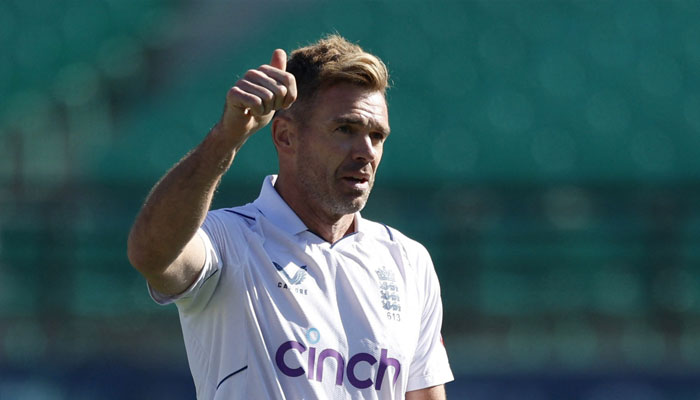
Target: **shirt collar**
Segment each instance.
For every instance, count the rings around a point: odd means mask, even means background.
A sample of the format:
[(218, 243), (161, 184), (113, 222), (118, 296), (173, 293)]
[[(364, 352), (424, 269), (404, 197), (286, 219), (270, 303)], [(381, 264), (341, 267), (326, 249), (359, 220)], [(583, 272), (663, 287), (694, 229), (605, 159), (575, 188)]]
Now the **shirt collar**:
[[(265, 218), (280, 228), (289, 233), (295, 235), (309, 230), (303, 222), (278, 193), (274, 187), (274, 185), (277, 179), (277, 175), (269, 175), (264, 179), (259, 197), (253, 203)], [(356, 212), (354, 221), (355, 227), (355, 232), (362, 232), (364, 224), (359, 212)]]

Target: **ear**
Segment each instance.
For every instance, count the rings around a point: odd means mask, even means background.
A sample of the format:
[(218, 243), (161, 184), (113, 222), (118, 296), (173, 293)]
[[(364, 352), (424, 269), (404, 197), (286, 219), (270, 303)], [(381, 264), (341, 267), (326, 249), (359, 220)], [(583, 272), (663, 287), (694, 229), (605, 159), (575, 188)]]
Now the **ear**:
[(273, 120), (271, 128), (273, 142), (279, 154), (280, 153), (289, 153), (293, 150), (297, 141), (296, 134), (296, 126), (292, 120), (288, 117), (283, 115), (279, 115)]

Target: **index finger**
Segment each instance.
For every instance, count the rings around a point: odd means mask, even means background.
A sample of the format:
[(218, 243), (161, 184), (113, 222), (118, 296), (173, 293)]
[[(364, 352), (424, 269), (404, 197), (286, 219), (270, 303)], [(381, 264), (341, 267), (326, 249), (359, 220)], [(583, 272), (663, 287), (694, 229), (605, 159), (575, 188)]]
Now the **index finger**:
[(287, 108), (297, 99), (297, 88), (294, 75), (270, 65), (263, 65), (258, 68), (259, 71), (264, 72), (268, 76), (273, 79), (281, 85), (286, 87), (287, 91), (282, 107)]

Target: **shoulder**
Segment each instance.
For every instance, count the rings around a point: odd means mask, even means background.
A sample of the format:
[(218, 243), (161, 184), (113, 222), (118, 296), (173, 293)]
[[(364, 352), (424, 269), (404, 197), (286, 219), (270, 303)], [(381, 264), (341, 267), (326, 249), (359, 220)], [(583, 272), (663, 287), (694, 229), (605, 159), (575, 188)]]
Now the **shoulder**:
[(214, 220), (220, 223), (227, 224), (243, 224), (249, 226), (258, 220), (259, 212), (255, 206), (251, 203), (242, 206), (210, 210), (207, 214), (207, 223), (210, 220)]
[(239, 238), (244, 235), (248, 235), (255, 228), (259, 215), (259, 211), (251, 204), (238, 207), (217, 209), (209, 211), (201, 227), (212, 242), (221, 246)]
[(210, 210), (201, 226), (201, 230), (205, 236), (205, 241), (216, 254), (216, 256), (226, 264), (237, 263), (243, 259), (248, 249), (248, 243), (257, 239), (259, 235), (255, 234), (257, 223), (259, 216), (259, 211), (251, 204), (230, 208), (225, 208)]

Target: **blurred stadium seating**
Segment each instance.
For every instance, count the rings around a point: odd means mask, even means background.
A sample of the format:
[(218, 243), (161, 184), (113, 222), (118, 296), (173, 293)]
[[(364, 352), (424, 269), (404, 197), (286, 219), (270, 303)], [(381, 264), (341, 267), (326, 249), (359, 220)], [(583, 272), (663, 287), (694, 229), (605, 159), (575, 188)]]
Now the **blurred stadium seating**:
[[(155, 180), (201, 139), (220, 114), (224, 92), (246, 69), (266, 62), (273, 48), (293, 49), (335, 30), (384, 58), (394, 76), (389, 96), (392, 132), (373, 197), (363, 215), (384, 221), (426, 244), (441, 278), (445, 310), (444, 334), (458, 381), (448, 387), (451, 399), (700, 399), (700, 58), (700, 2), (689, 0), (448, 1), (276, 2), (61, 0), (0, 2), (0, 237), (0, 399), (185, 399), (193, 396), (175, 309), (153, 305), (138, 274), (129, 267), (125, 254), (125, 237), (140, 203)], [(276, 160), (267, 130), (251, 138), (222, 185), (215, 206), (245, 203), (255, 198), (263, 175), (276, 172)]]

